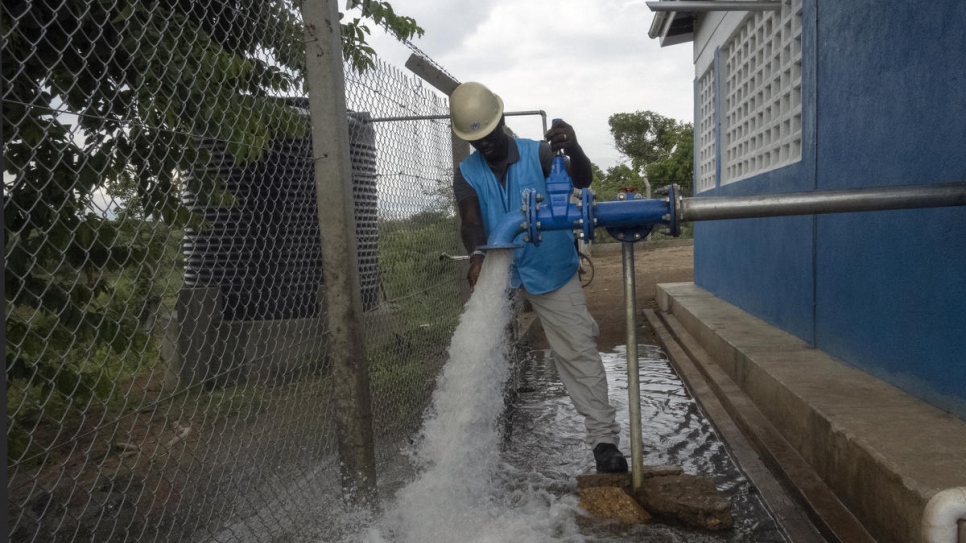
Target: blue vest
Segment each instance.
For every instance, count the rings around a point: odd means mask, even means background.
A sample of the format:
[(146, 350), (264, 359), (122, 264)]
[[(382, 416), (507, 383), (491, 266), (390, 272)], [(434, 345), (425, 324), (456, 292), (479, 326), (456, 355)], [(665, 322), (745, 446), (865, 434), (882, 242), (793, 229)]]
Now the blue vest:
[[(546, 196), (546, 183), (539, 155), (540, 142), (526, 139), (515, 139), (521, 159), (507, 167), (505, 190), (480, 153), (474, 152), (459, 165), (464, 179), (476, 190), (479, 200), (487, 237), (509, 210), (519, 209), (523, 202), (524, 189), (533, 189)], [(556, 290), (568, 282), (576, 273), (578, 262), (572, 231), (542, 231), (542, 241), (538, 247), (528, 242), (523, 248), (515, 250), (511, 284), (515, 288), (521, 285), (531, 294), (542, 294)]]

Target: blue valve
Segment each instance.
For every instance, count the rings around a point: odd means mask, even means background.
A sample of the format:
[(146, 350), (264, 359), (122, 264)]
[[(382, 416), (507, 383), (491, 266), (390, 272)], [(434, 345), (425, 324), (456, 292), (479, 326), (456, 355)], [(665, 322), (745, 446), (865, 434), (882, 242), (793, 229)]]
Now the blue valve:
[(515, 240), (522, 234), (522, 242), (539, 245), (542, 240), (541, 231), (569, 230), (581, 232), (585, 241), (593, 241), (596, 227), (605, 227), (613, 236), (622, 241), (637, 241), (644, 238), (656, 224), (669, 225), (671, 235), (677, 235), (676, 198), (676, 186), (669, 187), (667, 197), (658, 199), (643, 199), (626, 195), (613, 202), (597, 202), (591, 189), (587, 188), (581, 190), (578, 201), (572, 205), (570, 200), (575, 188), (566, 168), (566, 157), (561, 153), (554, 155), (550, 173), (546, 180), (546, 195), (530, 190), (524, 191), (522, 208), (509, 212), (489, 235), (489, 244), (481, 249), (495, 249), (518, 248), (522, 246)]

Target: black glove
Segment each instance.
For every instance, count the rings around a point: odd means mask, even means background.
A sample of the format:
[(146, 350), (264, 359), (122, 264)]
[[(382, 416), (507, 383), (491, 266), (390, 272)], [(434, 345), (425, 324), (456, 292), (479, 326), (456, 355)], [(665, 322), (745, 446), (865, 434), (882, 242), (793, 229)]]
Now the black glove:
[(561, 120), (557, 120), (545, 134), (545, 138), (550, 144), (551, 148), (554, 153), (563, 148), (565, 154), (569, 156), (573, 156), (579, 148), (576, 136), (573, 127)]

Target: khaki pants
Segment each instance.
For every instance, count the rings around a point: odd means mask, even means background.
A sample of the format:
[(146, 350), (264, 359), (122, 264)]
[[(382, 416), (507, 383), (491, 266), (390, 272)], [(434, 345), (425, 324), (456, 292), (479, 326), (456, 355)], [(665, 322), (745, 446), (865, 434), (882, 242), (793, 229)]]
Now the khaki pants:
[(618, 444), (620, 427), (615, 420), (615, 409), (609, 404), (606, 374), (597, 348), (598, 326), (588, 311), (583, 291), (576, 273), (573, 278), (561, 288), (545, 294), (537, 295), (531, 294), (522, 289), (524, 295), (538, 314), (550, 345), (557, 371), (578, 413), (584, 417), (587, 431), (587, 441), (593, 446), (599, 443)]

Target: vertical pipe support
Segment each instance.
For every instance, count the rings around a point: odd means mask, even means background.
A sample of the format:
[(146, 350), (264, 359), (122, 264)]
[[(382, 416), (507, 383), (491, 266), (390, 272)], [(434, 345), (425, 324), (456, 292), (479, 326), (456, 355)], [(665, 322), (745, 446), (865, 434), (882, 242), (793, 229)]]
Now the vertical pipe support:
[(632, 487), (635, 492), (641, 488), (643, 480), (643, 454), (641, 409), (638, 350), (636, 323), (636, 290), (635, 277), (634, 242), (622, 242), (623, 279), (626, 314), (627, 346), (627, 374), (630, 427)]
[(376, 473), (368, 370), (365, 354), (362, 305), (351, 181), (352, 177), (339, 14), (334, 0), (305, 0), (302, 5), (306, 47), (306, 81), (309, 97), (314, 174), (317, 192), (325, 293), (324, 311), (327, 315), (329, 346), (334, 384), (334, 416), (337, 427), (343, 497), (355, 505), (376, 506)]

